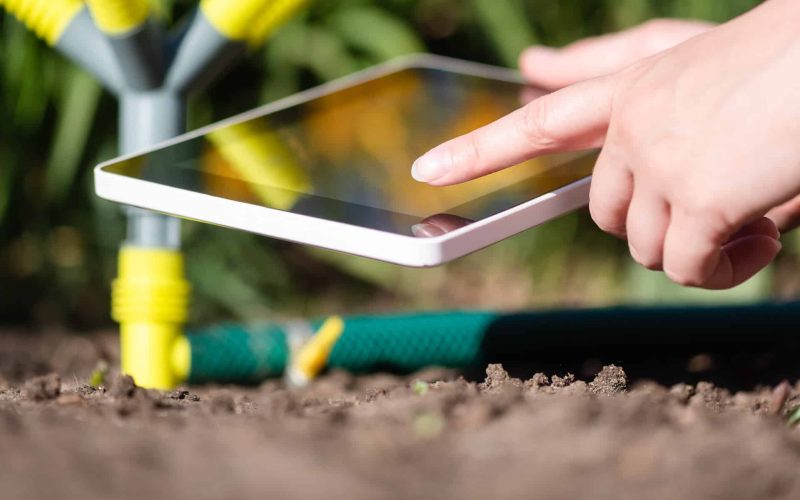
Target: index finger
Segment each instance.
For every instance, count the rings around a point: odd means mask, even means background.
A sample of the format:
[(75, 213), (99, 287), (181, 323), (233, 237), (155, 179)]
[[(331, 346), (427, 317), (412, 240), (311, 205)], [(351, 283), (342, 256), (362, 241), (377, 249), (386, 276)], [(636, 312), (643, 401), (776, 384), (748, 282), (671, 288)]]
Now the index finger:
[(547, 153), (593, 148), (602, 145), (608, 128), (615, 85), (612, 77), (603, 77), (582, 82), (541, 97), (488, 125), (436, 147), (418, 159), (412, 167), (412, 175), (416, 180), (434, 185), (449, 185), (479, 177)]

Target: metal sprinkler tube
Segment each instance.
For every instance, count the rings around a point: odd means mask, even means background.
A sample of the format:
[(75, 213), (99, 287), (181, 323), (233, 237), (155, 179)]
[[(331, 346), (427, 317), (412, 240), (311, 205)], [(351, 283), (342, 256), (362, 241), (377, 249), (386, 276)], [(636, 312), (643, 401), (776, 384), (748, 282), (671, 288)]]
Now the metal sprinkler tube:
[[(149, 0), (86, 0), (21, 0), (0, 0), (0, 5), (48, 43), (98, 79), (105, 87), (119, 97), (119, 149), (122, 154), (134, 153), (185, 132), (186, 96), (207, 84), (247, 50), (247, 41), (262, 41), (286, 15), (259, 18), (274, 4), (286, 13), (290, 4), (297, 7), (307, 3), (303, 0), (204, 0), (177, 46), (169, 46), (159, 25), (151, 19)], [(188, 314), (190, 286), (184, 275), (184, 262), (180, 247), (180, 220), (136, 208), (127, 208), (128, 224), (127, 237), (119, 252), (119, 274), (112, 287), (112, 316), (120, 323), (122, 371), (131, 375), (139, 386), (167, 389), (183, 381), (189, 373), (189, 344), (182, 332)]]

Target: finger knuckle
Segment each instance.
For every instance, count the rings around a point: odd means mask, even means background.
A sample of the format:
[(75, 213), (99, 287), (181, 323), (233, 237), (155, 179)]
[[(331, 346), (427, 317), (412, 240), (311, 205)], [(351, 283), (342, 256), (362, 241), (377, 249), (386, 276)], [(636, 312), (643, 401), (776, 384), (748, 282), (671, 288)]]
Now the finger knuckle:
[(725, 199), (720, 196), (716, 196), (712, 193), (698, 193), (693, 195), (687, 196), (681, 207), (687, 217), (694, 218), (706, 232), (708, 236), (715, 238), (726, 234), (732, 231), (736, 226), (736, 215), (727, 212), (725, 208), (720, 206), (718, 200)]
[(550, 150), (557, 146), (557, 141), (552, 130), (549, 106), (549, 99), (545, 96), (536, 100), (524, 107), (520, 116), (521, 122), (520, 127), (526, 139), (530, 142), (532, 146), (538, 150)]
[(470, 134), (465, 137), (462, 151), (460, 152), (461, 158), (456, 158), (456, 153), (451, 150), (451, 160), (452, 164), (463, 164), (466, 169), (471, 173), (479, 171), (481, 168), (483, 158), (482, 147), (478, 137), (474, 134)]

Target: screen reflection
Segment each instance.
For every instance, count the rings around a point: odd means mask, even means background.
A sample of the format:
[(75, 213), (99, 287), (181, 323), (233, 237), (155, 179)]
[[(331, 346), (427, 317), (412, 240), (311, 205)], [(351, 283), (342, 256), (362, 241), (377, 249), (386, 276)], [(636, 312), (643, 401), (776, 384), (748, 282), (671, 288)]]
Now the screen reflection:
[(593, 154), (582, 153), (550, 156), (532, 160), (503, 171), (456, 186), (432, 187), (416, 182), (410, 176), (410, 165), (418, 156), (439, 143), (494, 121), (519, 106), (520, 101), (538, 93), (519, 84), (433, 69), (406, 69), (255, 119), (215, 129), (206, 135), (108, 166), (107, 171), (242, 202), (390, 232), (421, 237), (436, 236), (507, 209), (590, 175), (594, 160)]

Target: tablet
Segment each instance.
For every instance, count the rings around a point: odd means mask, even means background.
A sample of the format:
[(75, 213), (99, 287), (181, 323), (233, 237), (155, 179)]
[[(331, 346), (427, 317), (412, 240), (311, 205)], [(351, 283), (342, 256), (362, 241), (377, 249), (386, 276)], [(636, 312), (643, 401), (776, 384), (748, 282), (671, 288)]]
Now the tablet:
[(102, 163), (95, 168), (95, 192), (103, 198), (172, 215), (409, 266), (434, 266), (460, 257), (587, 204), (591, 170), (596, 156), (593, 151), (541, 157), (485, 177), (454, 186), (434, 187), (414, 181), (409, 173), (413, 160), (433, 146), (498, 119), (521, 105), (536, 90), (526, 87), (515, 71), (430, 55), (419, 55), (396, 60), (298, 94), (182, 136), (139, 153)]

